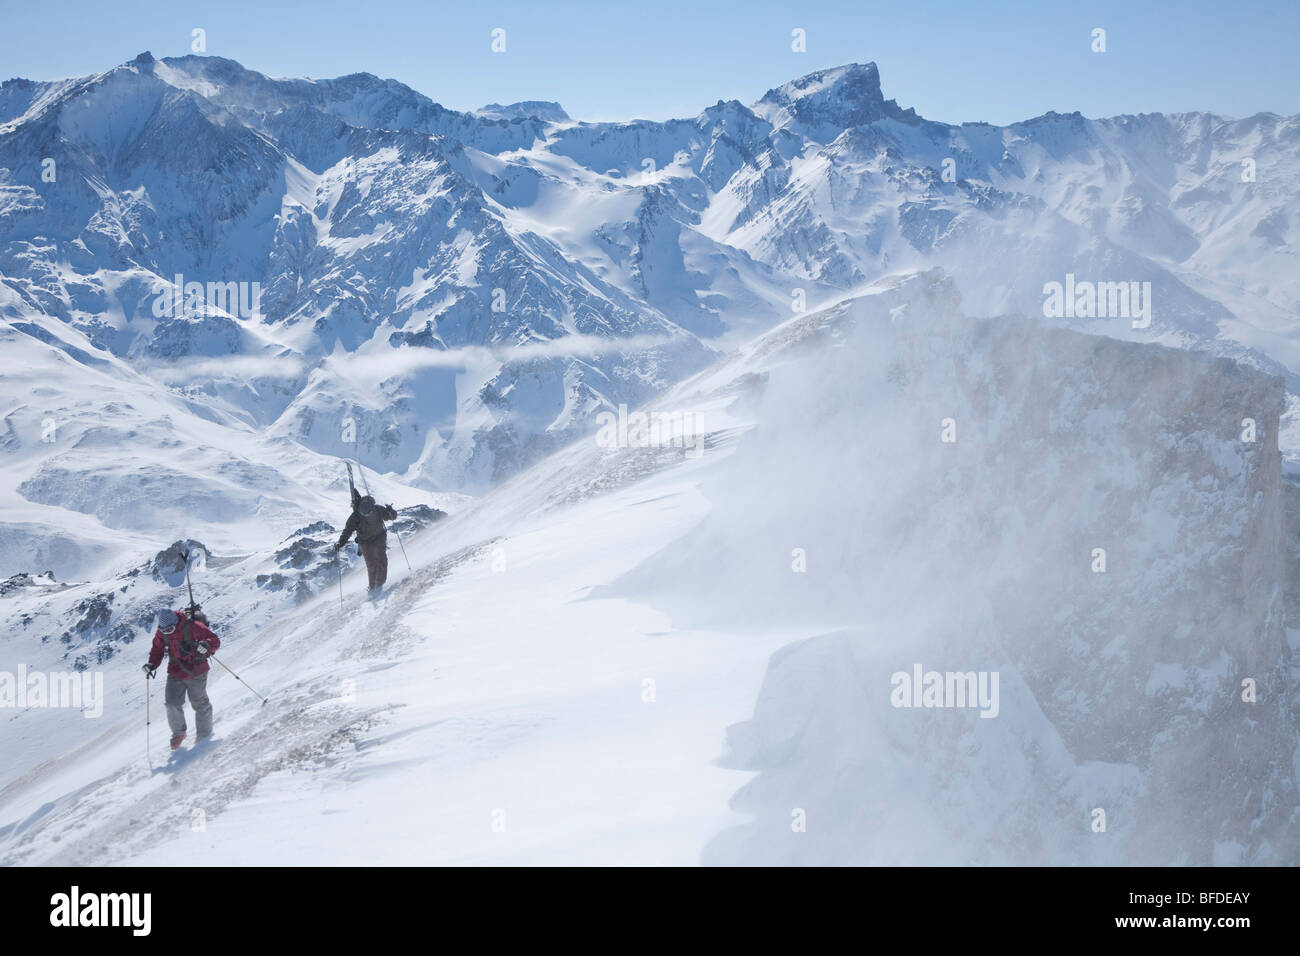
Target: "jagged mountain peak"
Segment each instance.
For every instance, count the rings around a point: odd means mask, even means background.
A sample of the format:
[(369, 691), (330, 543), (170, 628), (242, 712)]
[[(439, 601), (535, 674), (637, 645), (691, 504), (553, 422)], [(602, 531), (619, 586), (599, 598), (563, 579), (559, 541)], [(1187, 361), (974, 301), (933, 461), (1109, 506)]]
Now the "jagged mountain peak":
[(915, 110), (901, 110), (895, 101), (885, 99), (881, 90), (879, 71), (874, 61), (864, 64), (854, 63), (812, 72), (767, 92), (754, 106), (754, 112), (767, 118), (777, 127), (797, 125), (814, 134), (869, 124), (888, 117), (915, 120)]
[(787, 101), (821, 95), (830, 90), (852, 90), (869, 97), (881, 98), (879, 70), (875, 62), (845, 64), (835, 67), (817, 70), (794, 79), (766, 93), (761, 101)]

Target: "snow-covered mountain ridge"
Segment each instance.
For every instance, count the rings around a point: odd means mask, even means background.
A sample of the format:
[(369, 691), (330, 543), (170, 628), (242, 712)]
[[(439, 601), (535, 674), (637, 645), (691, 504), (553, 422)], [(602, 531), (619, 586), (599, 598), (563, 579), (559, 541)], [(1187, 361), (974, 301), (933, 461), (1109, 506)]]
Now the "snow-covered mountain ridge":
[[(46, 315), (86, 337), (79, 354), (149, 372), (159, 364), (227, 416), (327, 454), (341, 454), (341, 419), (353, 417), (375, 465), (424, 488), (480, 490), (582, 432), (599, 409), (642, 402), (717, 353), (790, 315), (793, 301), (824, 304), (889, 271), (940, 264), (959, 281), (972, 313), (1042, 312), (1044, 283), (1066, 279), (1153, 283), (1153, 322), (1138, 334), (1122, 316), (1073, 320), (1103, 333), (1208, 349), (1284, 373), (1298, 362), (1292, 334), (1300, 290), (1290, 279), (1300, 191), (1300, 121), (1263, 114), (1239, 121), (1199, 113), (1094, 119), (1052, 114), (1007, 127), (934, 124), (884, 98), (874, 63), (818, 71), (771, 90), (751, 107), (722, 101), (689, 120), (575, 124), (555, 104), (529, 103), (459, 114), (394, 81), (363, 74), (332, 80), (274, 80), (217, 57), (139, 58), (101, 75), (55, 83), (7, 82), (0, 93), (0, 315), (27, 325)], [(159, 290), (179, 276), (184, 282), (258, 284), (262, 297), (255, 317), (205, 297), (199, 314), (158, 317)]]

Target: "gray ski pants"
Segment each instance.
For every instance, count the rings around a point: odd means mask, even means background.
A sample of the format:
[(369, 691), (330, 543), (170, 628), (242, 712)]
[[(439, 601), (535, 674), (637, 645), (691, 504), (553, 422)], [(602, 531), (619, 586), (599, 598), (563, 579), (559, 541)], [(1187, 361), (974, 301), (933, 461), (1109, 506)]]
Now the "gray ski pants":
[(196, 677), (187, 679), (179, 679), (169, 675), (165, 687), (165, 709), (169, 726), (173, 734), (184, 733), (187, 727), (183, 706), (187, 693), (195, 714), (197, 738), (211, 737), (213, 721), (213, 707), (209, 699), (206, 688), (207, 673)]

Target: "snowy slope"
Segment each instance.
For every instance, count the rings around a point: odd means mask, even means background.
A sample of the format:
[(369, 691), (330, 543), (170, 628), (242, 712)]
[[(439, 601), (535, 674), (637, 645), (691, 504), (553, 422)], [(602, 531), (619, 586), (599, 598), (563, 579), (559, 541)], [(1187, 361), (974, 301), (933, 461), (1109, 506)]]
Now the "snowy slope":
[[(965, 319), (952, 280), (931, 272), (884, 278), (845, 303), (788, 321), (660, 397), (651, 410), (689, 412), (707, 427), (703, 455), (679, 447), (606, 449), (587, 439), (563, 449), (406, 542), (414, 572), (393, 552), (395, 588), (378, 606), (363, 603), (353, 574), (342, 608), (322, 566), (316, 592), (295, 608), (249, 587), (253, 564), (212, 566), (196, 581), (228, 642), (220, 656), (270, 701), (265, 706), (224, 673), (212, 678), (220, 741), (211, 752), (150, 772), (144, 751), (138, 654), (106, 661), (109, 706), (90, 737), (78, 712), (18, 712), (4, 723), (5, 751), (36, 755), (0, 791), (0, 858), (9, 863), (165, 862), (183, 845), (206, 863), (624, 863), (841, 862), (1294, 863), (1297, 737), (1283, 605), (1294, 565), (1287, 549), (1277, 424), (1283, 405), (1282, 381), (1225, 360), (1013, 322)], [(942, 669), (998, 670), (1002, 678), (999, 716), (891, 708), (889, 675), (918, 661)], [(1259, 442), (1242, 444), (1235, 419), (1244, 407), (1259, 419)], [(1238, 700), (1241, 675), (1260, 682), (1259, 704)], [(1090, 573), (1091, 546), (1109, 549), (1107, 573)], [(957, 421), (957, 443), (939, 440), (943, 417)], [(1089, 829), (1095, 807), (1108, 811), (1107, 833)], [(807, 833), (791, 832), (794, 809), (808, 813)], [(806, 572), (792, 571), (793, 548), (806, 552)], [(149, 758), (161, 765), (166, 752), (159, 733)], [(30, 610), (47, 596), (9, 597)]]
[[(555, 508), (574, 492), (575, 464), (586, 474), (595, 449), (584, 445), (493, 495), (468, 514), (445, 520), (428, 540), (407, 542), (417, 572), (409, 577), (394, 553), (396, 588), (378, 609), (362, 603), (355, 575), (347, 579), (347, 609), (340, 609), (332, 587), (297, 610), (276, 606), (273, 621), (248, 596), (216, 596), (203, 576), (209, 606), (231, 620), (223, 659), (271, 700), (264, 708), (224, 674), (211, 679), (222, 708), (217, 749), (187, 766), (150, 775), (143, 752), (142, 693), (134, 654), (108, 661), (111, 705), (93, 741), (81, 748), (86, 723), (77, 712), (55, 713), (33, 745), (48, 755), (65, 742), (72, 754), (32, 769), (4, 789), (2, 817), (23, 819), (5, 833), (5, 862), (167, 859), (196, 806), (210, 815), (203, 852), (213, 863), (296, 862), (618, 862), (633, 859), (693, 863), (704, 840), (730, 818), (725, 804), (733, 776), (711, 765), (719, 728), (744, 715), (768, 652), (785, 634), (754, 641), (723, 634), (676, 632), (662, 614), (621, 601), (590, 598), (592, 588), (670, 543), (701, 511), (688, 471), (645, 480), (609, 496)], [(173, 808), (154, 831), (141, 831), (129, 821), (164, 797)], [(498, 806), (508, 813), (505, 838), (490, 829)], [(23, 735), (22, 721), (9, 721), (6, 751)], [(656, 681), (656, 702), (643, 703), (644, 679)], [(623, 518), (629, 509), (642, 520), (632, 529)], [(155, 736), (155, 763), (162, 764), (161, 736)], [(307, 803), (324, 798), (318, 812), (304, 813)], [(636, 759), (609, 772), (630, 751)], [(539, 497), (553, 503), (539, 514)], [(593, 829), (591, 820), (615, 812)]]

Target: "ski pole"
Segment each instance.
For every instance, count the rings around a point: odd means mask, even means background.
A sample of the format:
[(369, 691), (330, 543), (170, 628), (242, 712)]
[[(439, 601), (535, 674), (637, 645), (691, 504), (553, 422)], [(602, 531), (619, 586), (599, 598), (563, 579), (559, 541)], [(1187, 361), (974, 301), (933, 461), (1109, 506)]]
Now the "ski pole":
[(148, 765), (152, 768), (151, 756), (150, 733), (150, 729), (151, 717), (150, 713), (151, 695), (150, 677), (146, 673), (146, 756)]
[(340, 598), (340, 602), (341, 608), (344, 604), (342, 571), (341, 568), (341, 563), (339, 560), (338, 553), (336, 550), (334, 557), (338, 578)]
[(400, 532), (400, 531), (394, 524), (393, 529), (398, 540), (405, 559), (408, 566), (408, 573), (413, 573), (413, 570), (409, 561)]
[(209, 655), (209, 659), (217, 663), (230, 673), (256, 696), (262, 699), (263, 706), (268, 702), (268, 698), (263, 697), (258, 693), (232, 670), (217, 658), (213, 655)]

